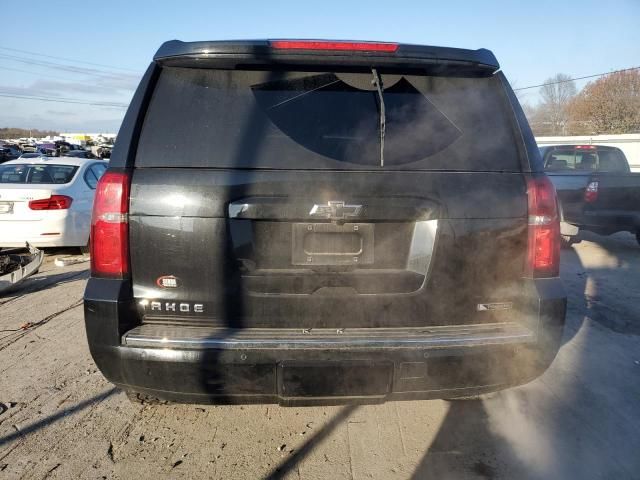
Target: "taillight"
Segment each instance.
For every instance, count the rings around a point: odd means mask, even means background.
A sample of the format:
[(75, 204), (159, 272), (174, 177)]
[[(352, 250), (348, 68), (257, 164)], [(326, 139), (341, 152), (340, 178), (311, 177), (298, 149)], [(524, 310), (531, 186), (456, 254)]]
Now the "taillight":
[(29, 208), (32, 210), (62, 210), (69, 209), (73, 201), (71, 197), (63, 195), (53, 195), (49, 198), (45, 199), (33, 200), (28, 203)]
[(91, 272), (93, 276), (117, 278), (123, 278), (127, 276), (129, 271), (128, 218), (129, 189), (130, 179), (128, 174), (119, 172), (106, 172), (100, 179), (97, 185), (93, 208), (90, 243), (91, 257)]
[(338, 41), (306, 40), (273, 40), (269, 42), (271, 47), (277, 49), (300, 50), (362, 51), (383, 52), (391, 53), (396, 52), (399, 46), (397, 43), (381, 42), (360, 42)]
[(598, 189), (599, 185), (598, 181), (590, 181), (585, 190), (584, 197), (584, 201), (587, 203), (593, 203), (597, 200), (598, 196)]
[(555, 277), (559, 275), (560, 246), (560, 229), (555, 188), (547, 176), (541, 176), (527, 179), (528, 209), (528, 238), (527, 275), (534, 278)]

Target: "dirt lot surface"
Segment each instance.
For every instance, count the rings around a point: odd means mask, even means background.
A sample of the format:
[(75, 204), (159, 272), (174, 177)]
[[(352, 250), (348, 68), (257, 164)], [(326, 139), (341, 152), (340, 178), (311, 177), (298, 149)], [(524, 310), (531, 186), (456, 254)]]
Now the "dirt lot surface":
[(281, 478), (303, 479), (506, 478), (640, 478), (640, 249), (632, 235), (620, 234), (608, 238), (593, 236), (563, 253), (563, 276), (570, 298), (564, 345), (552, 366), (538, 381), (477, 401), (434, 401), (394, 402), (372, 406), (284, 408), (273, 405), (249, 406), (135, 405), (103, 378), (90, 357), (85, 338), (81, 301), (87, 274), (87, 262), (61, 268), (53, 265), (54, 255), (49, 255), (39, 274), (25, 282), (18, 291), (0, 296), (0, 478), (155, 478)]

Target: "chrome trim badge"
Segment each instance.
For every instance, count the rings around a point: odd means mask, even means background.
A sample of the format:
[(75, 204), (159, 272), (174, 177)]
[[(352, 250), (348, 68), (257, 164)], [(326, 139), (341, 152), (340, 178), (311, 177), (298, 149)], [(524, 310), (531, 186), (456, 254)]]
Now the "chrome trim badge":
[(357, 217), (361, 214), (363, 207), (362, 205), (348, 205), (343, 201), (328, 201), (326, 205), (313, 204), (314, 205), (309, 213), (310, 216), (335, 220), (340, 220)]
[(507, 310), (512, 309), (513, 305), (512, 302), (502, 302), (498, 303), (477, 304), (477, 311), (488, 311), (503, 310)]
[(142, 299), (139, 304), (145, 311), (171, 313), (175, 313), (179, 312), (184, 313), (204, 313), (204, 304), (200, 303), (196, 303), (176, 301), (159, 301), (146, 299)]
[(180, 286), (180, 282), (178, 278), (172, 275), (166, 275), (159, 277), (156, 281), (156, 285), (161, 288), (176, 288)]

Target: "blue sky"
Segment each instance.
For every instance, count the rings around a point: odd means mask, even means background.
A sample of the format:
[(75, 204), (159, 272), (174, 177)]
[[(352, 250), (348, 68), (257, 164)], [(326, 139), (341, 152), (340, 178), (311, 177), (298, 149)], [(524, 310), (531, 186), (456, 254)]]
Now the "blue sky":
[[(15, 2), (2, 8), (3, 27), (0, 41), (0, 95), (33, 95), (50, 98), (62, 98), (85, 102), (127, 104), (138, 80), (159, 45), (167, 39), (199, 40), (258, 38), (318, 38), (380, 40), (469, 48), (488, 48), (494, 51), (507, 77), (517, 87), (534, 85), (559, 72), (576, 77), (640, 65), (640, 0), (492, 1), (343, 1), (247, 1), (243, 2), (189, 1), (45, 1), (31, 0), (25, 3)], [(116, 132), (125, 110), (119, 107), (81, 105), (0, 97), (0, 126), (107, 132)], [(535, 88), (527, 91), (524, 100), (534, 104), (538, 99)], [(71, 61), (28, 54), (15, 49), (75, 60)]]

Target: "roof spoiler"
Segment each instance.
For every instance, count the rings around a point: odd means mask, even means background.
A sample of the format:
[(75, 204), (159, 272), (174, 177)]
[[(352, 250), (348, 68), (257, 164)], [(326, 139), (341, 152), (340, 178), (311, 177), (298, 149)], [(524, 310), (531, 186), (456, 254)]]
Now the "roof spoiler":
[(470, 50), (464, 49), (383, 42), (339, 41), (327, 40), (248, 40), (184, 42), (177, 40), (171, 40), (163, 44), (154, 56), (154, 61), (163, 65), (192, 67), (197, 66), (216, 68), (234, 68), (238, 65), (265, 64), (298, 65), (340, 65), (356, 67), (387, 66), (393, 68), (415, 68), (420, 69), (437, 66), (469, 73), (493, 74), (500, 68), (497, 60), (491, 51), (486, 49)]

